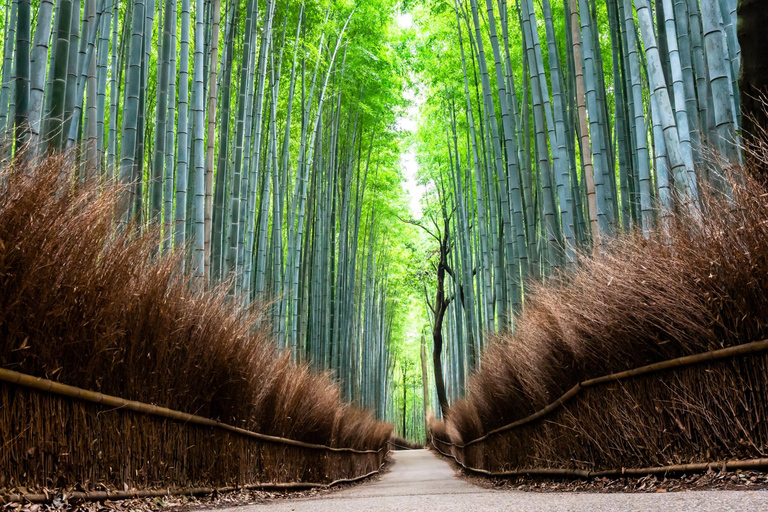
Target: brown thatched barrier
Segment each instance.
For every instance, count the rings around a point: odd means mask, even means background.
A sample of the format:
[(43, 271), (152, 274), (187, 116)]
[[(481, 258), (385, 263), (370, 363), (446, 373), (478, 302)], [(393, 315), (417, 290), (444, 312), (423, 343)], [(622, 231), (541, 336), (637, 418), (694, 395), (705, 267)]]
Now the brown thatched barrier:
[(7, 500), (20, 489), (34, 499), (35, 490), (71, 488), (76, 485), (93, 492), (80, 492), (83, 499), (101, 499), (141, 495), (128, 489), (145, 489), (144, 494), (153, 495), (175, 492), (202, 494), (222, 489), (253, 488), (281, 489), (326, 486), (371, 475), (379, 470), (387, 453), (387, 444), (376, 450), (361, 450), (313, 444), (261, 434), (190, 414), (88, 391), (0, 368), (0, 501)]
[(470, 440), (457, 439), (456, 433), (432, 428), (432, 446), (470, 471), (495, 476), (537, 475), (579, 477), (650, 474), (655, 473), (704, 471), (709, 468), (744, 469), (768, 468), (768, 340), (764, 340), (662, 362), (581, 382), (546, 407), (529, 416)]

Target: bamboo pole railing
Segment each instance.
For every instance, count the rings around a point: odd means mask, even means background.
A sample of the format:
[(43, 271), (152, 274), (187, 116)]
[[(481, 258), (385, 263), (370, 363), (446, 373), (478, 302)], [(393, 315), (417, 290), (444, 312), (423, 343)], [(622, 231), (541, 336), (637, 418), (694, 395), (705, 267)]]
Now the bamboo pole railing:
[(309, 443), (255, 432), (207, 418), (167, 408), (126, 399), (87, 390), (45, 379), (5, 369), (0, 368), (0, 381), (48, 393), (118, 409), (122, 409), (195, 425), (206, 426), (232, 432), (236, 434), (268, 442), (310, 449), (361, 454), (377, 454), (388, 448), (387, 443), (377, 450), (362, 450), (344, 447), (333, 447), (325, 445)]
[(763, 458), (700, 463), (681, 464), (640, 468), (627, 468), (593, 471), (562, 468), (531, 468), (511, 470), (500, 472), (494, 472), (466, 465), (454, 455), (442, 451), (435, 445), (435, 441), (447, 445), (451, 444), (433, 438), (431, 444), (441, 455), (452, 459), (463, 468), (468, 471), (486, 476), (495, 477), (534, 476), (567, 477), (587, 478), (629, 476), (644, 476), (652, 474), (682, 473), (691, 472), (701, 472), (709, 470), (743, 470), (768, 468), (768, 458)]
[(444, 444), (459, 448), (463, 448), (483, 441), (498, 434), (515, 429), (544, 417), (558, 409), (585, 389), (611, 382), (619, 381), (653, 373), (719, 360), (768, 351), (768, 340), (762, 340), (688, 356), (681, 357), (652, 364), (583, 381), (577, 384), (549, 405), (526, 417), (488, 432), (484, 435), (463, 444), (439, 441)]

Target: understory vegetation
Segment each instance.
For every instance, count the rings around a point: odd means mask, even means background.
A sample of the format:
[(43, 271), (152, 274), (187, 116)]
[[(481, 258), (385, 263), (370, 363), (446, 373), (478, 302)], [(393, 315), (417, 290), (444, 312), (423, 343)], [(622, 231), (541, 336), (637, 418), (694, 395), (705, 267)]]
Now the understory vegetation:
[(179, 410), (263, 433), (313, 443), (360, 449), (380, 449), (389, 437), (391, 426), (374, 420), (369, 412), (342, 403), (338, 386), (325, 374), (312, 373), (307, 364), (292, 364), (289, 353), (279, 354), (275, 348), (272, 329), (263, 306), (242, 307), (227, 296), (226, 286), (203, 293), (179, 268), (184, 256), (183, 250), (162, 256), (157, 251), (158, 230), (137, 231), (133, 225), (114, 230), (114, 211), (125, 189), (119, 186), (100, 186), (97, 179), (73, 186), (75, 176), (69, 154), (28, 166), (23, 158), (0, 173), (0, 367), (42, 377), (86, 389)]

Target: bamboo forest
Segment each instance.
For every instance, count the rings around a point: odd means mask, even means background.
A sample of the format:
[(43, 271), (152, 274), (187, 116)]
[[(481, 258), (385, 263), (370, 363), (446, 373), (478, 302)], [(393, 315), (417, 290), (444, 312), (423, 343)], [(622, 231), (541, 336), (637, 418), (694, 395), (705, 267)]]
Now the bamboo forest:
[[(605, 375), (765, 338), (757, 297), (737, 299), (735, 290), (757, 289), (734, 278), (740, 265), (756, 274), (766, 269), (738, 258), (760, 254), (744, 224), (764, 226), (762, 181), (740, 169), (767, 168), (768, 73), (760, 62), (768, 8), (750, 0), (0, 0), (2, 73), (0, 98), (0, 275), (1, 368), (172, 409), (295, 441), (376, 451), (391, 427), (402, 443), (434, 443), (466, 468), (483, 458), (463, 448), (547, 405), (574, 385)], [(21, 246), (49, 254), (34, 265), (10, 264)], [(58, 353), (50, 338), (67, 347), (67, 333), (82, 340)], [(141, 391), (142, 366), (156, 389)], [(663, 466), (671, 460), (642, 459), (636, 465)], [(518, 467), (507, 451), (498, 468)], [(370, 459), (363, 464), (369, 472), (382, 461)], [(539, 455), (549, 468), (556, 455)]]

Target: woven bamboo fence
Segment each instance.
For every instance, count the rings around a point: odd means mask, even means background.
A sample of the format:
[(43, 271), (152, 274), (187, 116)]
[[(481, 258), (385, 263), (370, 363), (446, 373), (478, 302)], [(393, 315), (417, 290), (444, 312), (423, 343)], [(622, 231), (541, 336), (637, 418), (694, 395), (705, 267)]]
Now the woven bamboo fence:
[(146, 495), (166, 494), (170, 491), (196, 494), (240, 488), (286, 489), (325, 486), (368, 476), (379, 471), (388, 451), (386, 444), (377, 450), (361, 450), (312, 444), (265, 435), (190, 414), (92, 392), (0, 368), (0, 502), (25, 495), (33, 500), (43, 489), (81, 489), (98, 492), (80, 493), (84, 499), (139, 496), (135, 489), (143, 489)]
[(667, 361), (582, 382), (538, 412), (472, 440), (452, 439), (449, 434), (432, 430), (431, 444), (438, 451), (471, 472), (493, 476), (535, 475), (573, 477), (640, 475), (659, 473), (705, 471), (710, 468), (725, 469), (768, 469), (768, 339)]

